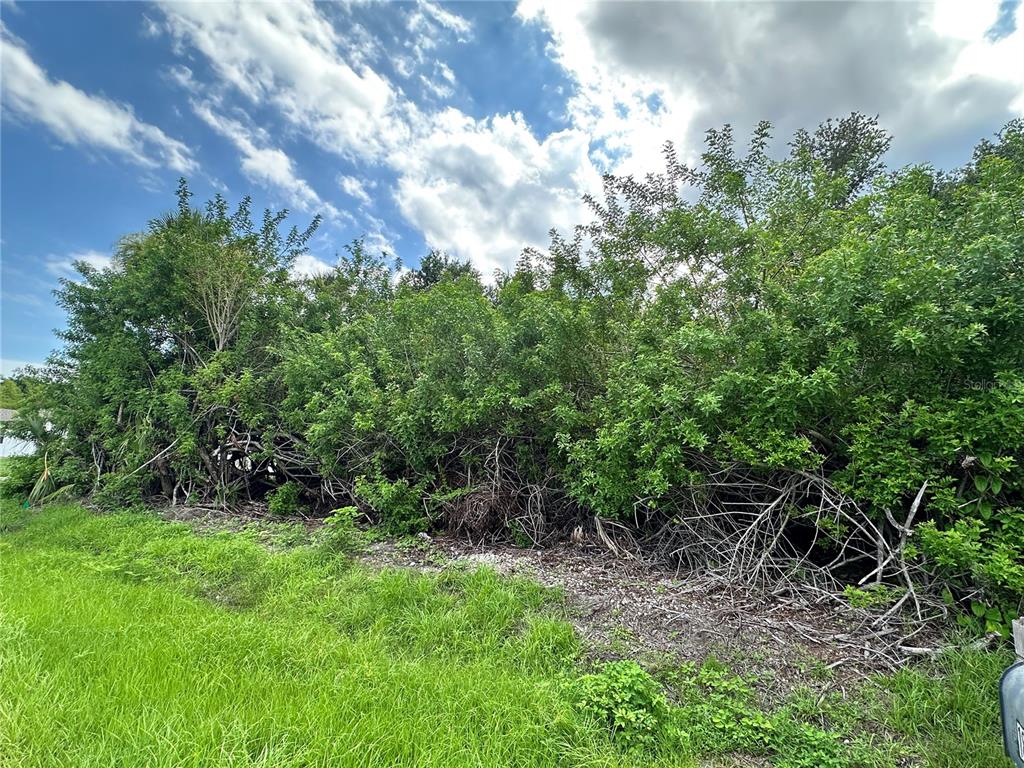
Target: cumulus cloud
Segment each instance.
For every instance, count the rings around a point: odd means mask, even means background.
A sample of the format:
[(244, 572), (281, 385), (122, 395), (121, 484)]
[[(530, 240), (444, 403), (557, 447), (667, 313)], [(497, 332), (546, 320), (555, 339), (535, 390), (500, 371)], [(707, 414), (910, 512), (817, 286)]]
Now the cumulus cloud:
[[(575, 84), (566, 102), (567, 129), (540, 136), (519, 113), (473, 116), (444, 105), (456, 88), (455, 75), (440, 55), (439, 40), (469, 41), (475, 32), (468, 20), (432, 1), (399, 7), (404, 21), (386, 51), (353, 21), (355, 51), (338, 20), (350, 21), (350, 7), (319, 8), (307, 1), (275, 6), (259, 4), (164, 4), (165, 25), (184, 55), (200, 54), (209, 61), (220, 87), (257, 104), (275, 106), (292, 133), (363, 167), (383, 167), (395, 175), (392, 195), (403, 216), (433, 245), (470, 259), (484, 274), (512, 265), (524, 245), (546, 245), (550, 227), (567, 228), (588, 218), (579, 197), (600, 188), (600, 172), (643, 173), (660, 169), (663, 141), (675, 139), (683, 157), (696, 155), (705, 129), (732, 122), (741, 136), (763, 117), (774, 121), (778, 137), (852, 110), (876, 113), (897, 136), (896, 161), (922, 159), (927, 143), (988, 133), (1024, 108), (1024, 11), (1017, 9), (1016, 32), (989, 34), (998, 16), (998, 0), (975, 3), (577, 3), (521, 0), (516, 13), (523, 23), (538, 26), (551, 36), (548, 51)], [(278, 185), (311, 206), (318, 198), (298, 176), (290, 160), (264, 137), (218, 118), (219, 131), (236, 142), (250, 177)], [(441, 106), (416, 104), (376, 66), (387, 52), (397, 78)], [(370, 197), (355, 175), (338, 179), (340, 190), (365, 206)], [(182, 67), (170, 75), (195, 88), (194, 75)], [(381, 244), (394, 242), (381, 226), (373, 228)]]
[(573, 120), (609, 148), (609, 161), (628, 165), (657, 133), (695, 149), (704, 130), (729, 122), (746, 132), (760, 119), (771, 119), (782, 136), (852, 110), (874, 113), (907, 144), (940, 135), (955, 136), (999, 124), (1021, 112), (1024, 93), (1024, 36), (1020, 31), (993, 42), (985, 33), (998, 17), (998, 2), (918, 4), (914, 3), (577, 3), (522, 0), (517, 11), (522, 20), (541, 24), (551, 32), (553, 54), (579, 87), (569, 106)]
[[(289, 123), (323, 148), (350, 159), (386, 164), (399, 175), (394, 195), (402, 214), (432, 244), (471, 260), (485, 274), (511, 266), (525, 245), (544, 245), (551, 226), (572, 226), (580, 212), (579, 195), (597, 184), (597, 174), (589, 159), (587, 135), (579, 131), (561, 132), (539, 141), (520, 114), (476, 120), (453, 108), (426, 115), (384, 77), (365, 67), (358, 70), (347, 60), (332, 25), (310, 2), (283, 6), (167, 5), (163, 7), (171, 34), (207, 57), (223, 83), (255, 101), (265, 100), (277, 105)], [(422, 2), (413, 7), (407, 21), (416, 55), (442, 30), (466, 40), (473, 32), (468, 21), (433, 3)], [(246, 140), (238, 124), (209, 114), (203, 118), (238, 145), (255, 179), (257, 168), (275, 171), (280, 184), (285, 187), (291, 166), (272, 153), (255, 154), (255, 140)], [(456, 77), (447, 63), (431, 60), (431, 79), (422, 81), (440, 99), (449, 94)], [(393, 236), (380, 225), (366, 236), (373, 247), (393, 252)], [(338, 179), (344, 192), (365, 204), (370, 197), (353, 176)], [(191, 83), (191, 73), (174, 69), (177, 77)]]
[(476, 120), (452, 108), (436, 116), (429, 132), (404, 151), (396, 153), (392, 160), (400, 172), (396, 197), (403, 215), (421, 231), (429, 244), (471, 259), (486, 276), (498, 268), (509, 269), (526, 245), (547, 245), (549, 228), (582, 220), (581, 192), (595, 190), (601, 181), (588, 156), (588, 136), (579, 130), (568, 130), (552, 134), (540, 142), (519, 113)]
[(179, 172), (193, 172), (197, 167), (188, 148), (182, 143), (166, 135), (160, 128), (139, 119), (129, 106), (94, 94), (88, 94), (65, 81), (52, 78), (31, 57), (24, 43), (0, 23), (3, 107), (4, 117), (42, 125), (61, 142), (71, 145), (88, 147), (120, 155), (145, 168), (166, 167)]
[(293, 278), (299, 279), (313, 277), (328, 273), (332, 268), (330, 265), (318, 258), (308, 253), (303, 253), (296, 258), (291, 267), (290, 273)]

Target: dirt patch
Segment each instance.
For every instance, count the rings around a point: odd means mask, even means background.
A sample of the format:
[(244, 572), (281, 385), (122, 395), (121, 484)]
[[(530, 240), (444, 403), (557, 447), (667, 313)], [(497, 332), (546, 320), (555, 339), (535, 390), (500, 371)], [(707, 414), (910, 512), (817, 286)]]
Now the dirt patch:
[(497, 545), (475, 545), (463, 539), (420, 537), (415, 547), (387, 542), (374, 543), (360, 558), (375, 567), (402, 567), (435, 572), (448, 567), (491, 567), (503, 575), (527, 577), (564, 593), (568, 607), (568, 617), (597, 657), (634, 656), (652, 665), (690, 661), (700, 663), (712, 655), (752, 680), (765, 700), (777, 700), (801, 685), (822, 691), (841, 688), (869, 674), (891, 668), (887, 643), (863, 627), (867, 617), (838, 604), (800, 605), (784, 599), (753, 596), (697, 574), (679, 574), (646, 562), (618, 558), (593, 545), (564, 543), (543, 549), (526, 549)]
[(322, 519), (297, 516), (282, 517), (270, 514), (264, 504), (253, 502), (227, 510), (217, 507), (198, 506), (168, 505), (153, 509), (157, 514), (169, 521), (185, 523), (200, 533), (213, 533), (226, 531), (237, 532), (255, 528), (292, 527), (302, 528), (309, 535), (324, 525)]

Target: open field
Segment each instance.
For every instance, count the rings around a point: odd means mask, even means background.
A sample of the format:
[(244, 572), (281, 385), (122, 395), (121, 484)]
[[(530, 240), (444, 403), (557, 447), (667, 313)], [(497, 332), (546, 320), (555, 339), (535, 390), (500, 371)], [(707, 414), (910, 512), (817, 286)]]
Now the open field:
[[(757, 709), (747, 687), (719, 664), (655, 670), (662, 703), (641, 701), (644, 688), (610, 676), (583, 677), (590, 664), (558, 595), (524, 579), (506, 579), (489, 570), (445, 569), (436, 574), (371, 569), (336, 551), (345, 541), (309, 543), (279, 535), (270, 549), (249, 532), (197, 536), (190, 529), (142, 514), (96, 515), (77, 506), (4, 511), (0, 572), (4, 586), (0, 622), (0, 759), (4, 766), (253, 765), (701, 765), (706, 764), (995, 766), (1001, 763), (994, 684), (1007, 658), (997, 653), (949, 657), (936, 667), (906, 671), (843, 699), (838, 694), (817, 702), (798, 693), (770, 713)], [(581, 690), (599, 696), (609, 679), (635, 697), (619, 701), (623, 709), (653, 715), (653, 728), (628, 733), (581, 702)]]

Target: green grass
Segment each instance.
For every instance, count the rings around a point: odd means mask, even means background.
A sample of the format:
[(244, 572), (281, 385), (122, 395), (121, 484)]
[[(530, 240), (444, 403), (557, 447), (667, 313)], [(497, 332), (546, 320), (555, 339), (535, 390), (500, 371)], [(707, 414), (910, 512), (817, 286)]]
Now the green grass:
[(883, 724), (919, 744), (928, 768), (962, 768), (966, 766), (1011, 766), (1003, 751), (998, 713), (998, 682), (1002, 673), (1014, 660), (1011, 651), (994, 653), (964, 651), (950, 653), (930, 664), (901, 671), (895, 675), (878, 681), (885, 694), (876, 711), (876, 717)]
[[(756, 753), (785, 768), (861, 765), (890, 766), (907, 753), (923, 755), (927, 766), (999, 766), (998, 728), (992, 686), (1006, 657), (982, 653), (949, 658), (941, 670), (913, 670), (883, 681), (884, 695), (822, 708), (797, 701), (770, 714), (757, 711), (748, 686), (719, 666), (660, 675), (669, 703), (658, 705), (657, 728), (646, 752), (628, 751), (602, 723), (583, 714), (577, 696), (583, 672), (579, 639), (560, 615), (557, 596), (526, 580), (504, 579), (487, 570), (426, 575), (398, 570), (375, 572), (318, 546), (286, 546), (303, 538), (284, 528), (267, 539), (251, 531), (204, 536), (144, 514), (95, 515), (78, 506), (6, 510), (0, 522), (0, 766), (557, 766), (700, 765), (711, 755), (731, 754), (739, 766)], [(585, 679), (612, 702), (621, 690), (592, 676)], [(881, 724), (908, 738), (904, 744), (870, 732)], [(628, 678), (639, 692), (647, 686), (640, 671)]]
[(0, 630), (0, 753), (14, 766), (580, 765), (629, 764), (597, 727), (574, 713), (555, 680), (570, 667), (578, 646), (569, 626), (544, 615), (545, 593), (527, 582), (506, 582), (488, 571), (431, 578), (395, 571), (375, 574), (307, 548), (272, 554), (245, 538), (228, 535), (198, 538), (183, 528), (136, 515), (98, 516), (66, 506), (35, 514), (28, 525), (5, 536), (0, 548), (0, 579), (4, 584)]

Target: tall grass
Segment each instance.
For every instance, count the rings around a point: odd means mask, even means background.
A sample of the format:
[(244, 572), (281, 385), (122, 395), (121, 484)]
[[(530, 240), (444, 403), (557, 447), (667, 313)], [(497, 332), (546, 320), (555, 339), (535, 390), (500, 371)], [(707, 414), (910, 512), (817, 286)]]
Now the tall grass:
[(927, 768), (963, 768), (967, 766), (1011, 766), (1002, 746), (1001, 727), (998, 711), (998, 682), (1002, 673), (1013, 661), (1013, 652), (1003, 651), (994, 653), (967, 650), (950, 652), (931, 663), (902, 671), (878, 681), (886, 694), (880, 703), (876, 716), (881, 723), (917, 743)]
[(0, 541), (0, 762), (13, 766), (215, 766), (550, 765), (607, 766), (634, 764), (593, 724), (574, 713), (557, 680), (570, 669), (578, 649), (572, 629), (545, 612), (546, 595), (531, 583), (502, 580), (487, 571), (430, 577), (394, 571), (377, 574), (309, 548), (274, 554), (238, 536), (193, 537), (186, 529), (136, 515), (97, 517), (73, 506), (44, 511)]

